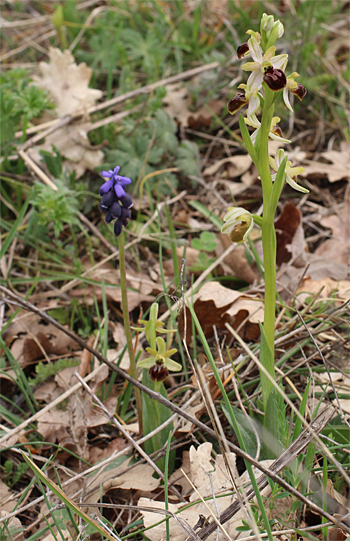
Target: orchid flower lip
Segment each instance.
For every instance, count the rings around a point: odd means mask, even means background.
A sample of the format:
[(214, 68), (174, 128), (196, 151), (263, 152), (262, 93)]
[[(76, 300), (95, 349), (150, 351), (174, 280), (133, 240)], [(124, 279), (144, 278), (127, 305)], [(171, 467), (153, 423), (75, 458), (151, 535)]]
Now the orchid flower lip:
[(283, 89), (287, 84), (287, 79), (285, 73), (280, 69), (276, 69), (272, 67), (267, 67), (263, 76), (264, 81), (272, 91), (278, 91)]
[(244, 57), (248, 52), (249, 54), (249, 47), (247, 42), (243, 43), (244, 44), (239, 45), (236, 52), (237, 52), (238, 59), (240, 59)]

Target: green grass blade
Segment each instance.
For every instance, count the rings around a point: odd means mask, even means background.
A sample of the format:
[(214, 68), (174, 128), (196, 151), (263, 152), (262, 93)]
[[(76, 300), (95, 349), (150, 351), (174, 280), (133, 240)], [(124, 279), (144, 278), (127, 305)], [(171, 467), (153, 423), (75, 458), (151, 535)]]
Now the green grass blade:
[(17, 230), (20, 225), (23, 218), (24, 217), (28, 207), (29, 203), (30, 197), (28, 197), (22, 207), (19, 213), (17, 218), (14, 223), (5, 241), (0, 250), (0, 259), (4, 256), (12, 241), (16, 235), (17, 234)]
[(100, 534), (100, 535), (104, 536), (111, 541), (115, 541), (115, 537), (112, 537), (108, 531), (103, 527), (90, 518), (90, 516), (85, 513), (69, 498), (66, 495), (54, 482), (49, 479), (23, 451), (20, 451), (24, 460), (29, 466), (32, 470), (37, 478), (53, 492), (64, 504), (92, 527), (96, 529)]

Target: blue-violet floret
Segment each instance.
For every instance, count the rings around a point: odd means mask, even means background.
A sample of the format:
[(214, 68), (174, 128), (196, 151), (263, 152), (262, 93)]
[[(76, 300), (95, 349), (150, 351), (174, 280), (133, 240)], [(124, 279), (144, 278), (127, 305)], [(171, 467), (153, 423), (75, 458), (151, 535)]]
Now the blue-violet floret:
[(106, 171), (102, 171), (101, 176), (108, 179), (100, 188), (100, 196), (101, 196), (108, 192), (113, 187), (118, 198), (124, 197), (126, 194), (124, 188), (124, 186), (131, 184), (131, 180), (129, 177), (125, 177), (118, 175), (121, 166), (117, 166), (112, 170)]
[(127, 226), (128, 222), (131, 218), (131, 213), (129, 209), (133, 206), (133, 203), (130, 195), (125, 192), (124, 187), (132, 182), (130, 178), (118, 175), (120, 168), (118, 165), (114, 170), (104, 171), (100, 174), (104, 177), (109, 179), (101, 186), (99, 193), (102, 198), (100, 205), (100, 211), (106, 214), (105, 221), (109, 224), (112, 220), (116, 220), (114, 227), (114, 232), (116, 236), (119, 236), (122, 231), (123, 226)]

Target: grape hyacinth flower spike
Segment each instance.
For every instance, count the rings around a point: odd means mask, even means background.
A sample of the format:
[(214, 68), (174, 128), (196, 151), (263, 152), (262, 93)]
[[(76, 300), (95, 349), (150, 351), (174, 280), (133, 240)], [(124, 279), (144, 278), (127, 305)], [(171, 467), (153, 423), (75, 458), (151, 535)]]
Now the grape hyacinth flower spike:
[(127, 226), (128, 222), (131, 217), (131, 213), (129, 209), (133, 206), (133, 203), (130, 195), (126, 193), (124, 187), (132, 183), (130, 177), (124, 177), (118, 174), (121, 167), (117, 166), (113, 169), (115, 170), (102, 171), (101, 176), (108, 180), (100, 187), (99, 194), (102, 198), (100, 205), (100, 210), (106, 214), (105, 222), (109, 224), (112, 220), (116, 220), (114, 226), (114, 235), (119, 236), (122, 231), (123, 226)]

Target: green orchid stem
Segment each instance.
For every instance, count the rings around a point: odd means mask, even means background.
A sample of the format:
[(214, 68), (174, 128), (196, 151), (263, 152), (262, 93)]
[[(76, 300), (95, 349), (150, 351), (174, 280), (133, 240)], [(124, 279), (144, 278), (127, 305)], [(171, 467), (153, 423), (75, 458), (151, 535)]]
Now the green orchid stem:
[[(268, 140), (271, 123), (274, 107), (274, 93), (264, 84), (265, 96), (265, 100), (261, 122), (260, 135), (259, 161), (258, 168), (261, 179), (263, 191), (263, 206), (262, 235), (265, 275), (265, 293), (264, 316), (264, 323), (263, 327), (266, 341), (268, 354), (264, 356), (264, 366), (272, 377), (275, 378), (274, 357), (275, 312), (276, 308), (276, 236), (274, 224), (274, 213), (270, 209), (269, 202), (272, 191), (272, 180), (269, 161)], [(264, 409), (266, 413), (267, 405), (269, 397), (273, 388), (271, 383), (263, 373), (261, 375)]]
[[(138, 378), (131, 333), (129, 315), (127, 297), (126, 275), (125, 260), (124, 238), (123, 231), (118, 237), (118, 238), (120, 273), (120, 281), (122, 301), (122, 308), (124, 325), (130, 362), (130, 372), (133, 379), (137, 380)], [(135, 393), (137, 412), (139, 427), (139, 433), (142, 434), (142, 403), (140, 390), (135, 387)]]

